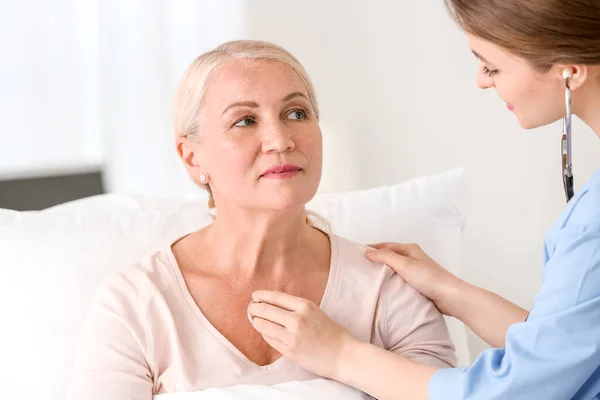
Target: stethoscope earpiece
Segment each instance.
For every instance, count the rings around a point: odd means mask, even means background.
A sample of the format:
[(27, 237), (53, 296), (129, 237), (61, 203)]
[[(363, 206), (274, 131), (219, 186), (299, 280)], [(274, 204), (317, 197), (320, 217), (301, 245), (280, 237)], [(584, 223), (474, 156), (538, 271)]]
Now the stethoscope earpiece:
[(573, 77), (573, 69), (571, 68), (564, 68), (562, 72), (562, 76), (564, 80), (572, 79)]

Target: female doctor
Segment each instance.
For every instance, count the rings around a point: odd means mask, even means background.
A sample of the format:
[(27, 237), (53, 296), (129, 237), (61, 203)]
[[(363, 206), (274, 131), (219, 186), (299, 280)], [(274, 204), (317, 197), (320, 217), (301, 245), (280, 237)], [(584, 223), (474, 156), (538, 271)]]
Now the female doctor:
[[(408, 283), (433, 301), (443, 314), (458, 318), (494, 348), (483, 352), (469, 368), (438, 369), (411, 361), (366, 343), (359, 342), (311, 303), (306, 300), (275, 292), (261, 291), (254, 293), (250, 313), (253, 317), (253, 324), (266, 341), (288, 358), (316, 373), (351, 385), (379, 399), (600, 399), (600, 169), (571, 200), (570, 163), (565, 162), (564, 184), (569, 203), (546, 235), (542, 288), (529, 312), (495, 294), (469, 284), (446, 271), (416, 245), (380, 244), (366, 255), (371, 261), (388, 264)], [(481, 89), (495, 88), (523, 128), (529, 129), (549, 124), (565, 116), (565, 126), (570, 132), (569, 108), (600, 136), (600, 0), (445, 0), (455, 19), (466, 32), (473, 52), (480, 61), (477, 83)]]

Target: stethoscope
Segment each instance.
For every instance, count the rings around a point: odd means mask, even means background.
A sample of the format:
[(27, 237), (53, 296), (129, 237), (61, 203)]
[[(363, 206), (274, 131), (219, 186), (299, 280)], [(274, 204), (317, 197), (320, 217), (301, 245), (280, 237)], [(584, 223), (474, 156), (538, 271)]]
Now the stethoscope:
[(566, 114), (563, 123), (563, 134), (561, 140), (561, 153), (562, 177), (566, 201), (569, 202), (574, 195), (573, 178), (571, 154), (571, 127), (572, 125), (570, 80), (573, 76), (573, 71), (569, 68), (563, 70), (562, 75), (565, 81), (565, 92)]
[[(571, 121), (572, 117), (571, 108), (571, 99), (570, 80), (573, 76), (573, 71), (569, 68), (563, 70), (562, 75), (565, 82), (565, 92), (566, 114), (563, 120), (563, 132), (561, 140), (561, 153), (562, 175), (563, 185), (567, 203), (569, 202), (574, 195), (573, 178), (571, 156)], [(529, 319), (529, 313), (528, 315), (525, 321)]]

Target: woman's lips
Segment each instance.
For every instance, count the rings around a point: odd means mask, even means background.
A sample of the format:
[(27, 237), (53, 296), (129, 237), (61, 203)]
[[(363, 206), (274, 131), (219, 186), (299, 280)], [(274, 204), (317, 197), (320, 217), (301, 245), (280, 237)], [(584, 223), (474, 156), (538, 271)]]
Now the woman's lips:
[(280, 165), (271, 168), (264, 172), (261, 176), (262, 178), (273, 179), (288, 179), (293, 177), (297, 175), (301, 171), (300, 167), (293, 165)]

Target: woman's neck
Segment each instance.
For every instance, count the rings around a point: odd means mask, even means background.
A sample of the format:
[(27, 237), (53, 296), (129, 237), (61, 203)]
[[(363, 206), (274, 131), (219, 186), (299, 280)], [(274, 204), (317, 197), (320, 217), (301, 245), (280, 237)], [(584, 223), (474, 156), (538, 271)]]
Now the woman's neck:
[(589, 127), (595, 132), (599, 139), (600, 137), (600, 104), (598, 104), (598, 108), (595, 109), (598, 110), (594, 113), (596, 114), (589, 113), (591, 114), (586, 118), (584, 120)]
[(304, 209), (275, 213), (222, 213), (211, 226), (206, 229), (204, 238), (213, 263), (219, 266), (219, 271), (243, 280), (268, 278), (269, 281), (275, 282), (289, 275), (291, 267), (305, 260), (310, 262), (310, 249), (316, 247), (319, 240), (323, 240), (323, 235), (307, 224)]
[(589, 87), (582, 100), (581, 104), (578, 104), (577, 116), (591, 128), (600, 139), (600, 75), (598, 75), (597, 83), (594, 85)]

